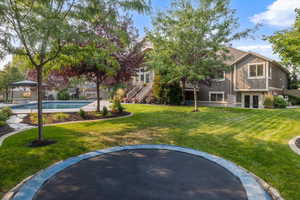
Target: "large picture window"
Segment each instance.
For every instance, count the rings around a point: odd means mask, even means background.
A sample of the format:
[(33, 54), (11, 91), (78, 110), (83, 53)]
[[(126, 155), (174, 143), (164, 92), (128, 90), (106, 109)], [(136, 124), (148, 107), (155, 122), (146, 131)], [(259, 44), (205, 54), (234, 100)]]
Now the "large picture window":
[(264, 77), (264, 64), (250, 64), (249, 67), (249, 78), (260, 78)]
[(209, 96), (210, 94), (210, 101), (215, 102), (220, 102), (224, 101), (224, 92), (210, 92)]

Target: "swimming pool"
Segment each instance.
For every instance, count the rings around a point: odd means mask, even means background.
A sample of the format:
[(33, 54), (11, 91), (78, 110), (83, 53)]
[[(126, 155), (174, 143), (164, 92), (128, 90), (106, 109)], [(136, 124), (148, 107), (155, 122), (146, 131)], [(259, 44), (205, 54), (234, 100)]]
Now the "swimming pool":
[[(43, 102), (43, 109), (73, 109), (80, 108), (89, 104), (93, 102), (91, 101), (45, 101), (47, 102)], [(29, 104), (25, 104), (12, 106), (10, 107), (14, 110), (25, 110), (29, 109), (29, 110), (33, 109), (37, 109), (37, 103), (27, 103)]]

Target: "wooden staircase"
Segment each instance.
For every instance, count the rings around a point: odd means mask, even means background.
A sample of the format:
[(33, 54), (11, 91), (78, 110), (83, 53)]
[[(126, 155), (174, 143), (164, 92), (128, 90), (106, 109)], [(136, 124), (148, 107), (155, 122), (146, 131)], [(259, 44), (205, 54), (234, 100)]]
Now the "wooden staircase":
[(147, 97), (148, 97), (152, 90), (152, 83), (146, 85), (145, 86), (143, 85), (136, 86), (127, 93), (125, 102), (128, 103), (143, 103)]
[(154, 84), (149, 84), (144, 87), (142, 89), (136, 96), (136, 103), (143, 103), (143, 102), (148, 96), (151, 92), (152, 90), (152, 85)]
[(135, 97), (143, 88), (143, 86), (139, 85), (134, 87), (127, 93), (126, 97), (127, 99), (131, 99)]

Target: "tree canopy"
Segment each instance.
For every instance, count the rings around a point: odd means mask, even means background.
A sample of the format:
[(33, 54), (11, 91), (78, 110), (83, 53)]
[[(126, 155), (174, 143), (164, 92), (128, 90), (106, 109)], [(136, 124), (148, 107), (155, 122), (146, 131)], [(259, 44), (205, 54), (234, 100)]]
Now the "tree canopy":
[(194, 88), (195, 106), (195, 111), (197, 111), (197, 89), (200, 82), (208, 79), (227, 67), (224, 61), (229, 58), (227, 47), (234, 40), (247, 36), (251, 31), (250, 29), (242, 32), (237, 32), (239, 25), (238, 20), (235, 16), (235, 11), (229, 7), (230, 0), (177, 0), (173, 2), (172, 9), (164, 13), (159, 13), (154, 20), (154, 30), (149, 33), (149, 37), (154, 47), (150, 54), (150, 64), (158, 73), (162, 72), (167, 75), (161, 78), (170, 82), (175, 81), (187, 81), (192, 84)]
[[(103, 51), (99, 54), (93, 56), (106, 57), (112, 48), (103, 48), (108, 46), (112, 47), (105, 36), (101, 37), (96, 33), (102, 31), (103, 27), (107, 27), (110, 31), (114, 31), (114, 26), (109, 26), (117, 22), (116, 17), (120, 11), (134, 10), (141, 12), (149, 11), (149, 1), (145, 0), (33, 0), (4, 0), (0, 2), (0, 45), (1, 49), (0, 56), (7, 54), (25, 55), (37, 72), (38, 90), (38, 125), (39, 136), (37, 142), (43, 141), (42, 126), (42, 91), (43, 69), (61, 65), (61, 60), (68, 60), (73, 62), (82, 61), (77, 57), (82, 51), (84, 45), (85, 47), (87, 40), (90, 44), (83, 49), (90, 53), (102, 47)], [(113, 60), (109, 60), (110, 64), (117, 63)], [(104, 63), (99, 64), (104, 66)]]
[(300, 66), (300, 9), (296, 9), (295, 11), (297, 15), (296, 17), (295, 24), (289, 29), (276, 32), (275, 34), (271, 36), (266, 38), (268, 41), (272, 43), (274, 52), (279, 54), (279, 55), (284, 62), (290, 64), (297, 66)]
[(3, 70), (0, 71), (0, 91), (3, 92), (3, 96), (5, 97), (5, 101), (8, 102), (9, 94), (9, 88), (11, 83), (23, 80), (24, 79), (24, 75), (20, 70), (19, 68), (11, 64), (6, 64), (8, 65), (5, 65)]

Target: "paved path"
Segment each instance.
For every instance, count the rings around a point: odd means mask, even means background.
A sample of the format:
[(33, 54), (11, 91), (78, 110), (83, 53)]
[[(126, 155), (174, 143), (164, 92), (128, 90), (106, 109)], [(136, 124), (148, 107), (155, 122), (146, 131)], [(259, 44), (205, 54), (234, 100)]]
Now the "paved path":
[(16, 114), (18, 115), (14, 115), (9, 118), (9, 120), (7, 120), (8, 125), (16, 131), (20, 131), (31, 128), (35, 127), (24, 123), (22, 123), (23, 119), (28, 115), (26, 114)]
[(222, 167), (212, 162), (197, 156), (179, 152), (166, 150), (126, 150), (102, 155), (82, 161), (60, 172), (49, 180), (39, 191), (35, 196), (34, 200), (52, 200), (56, 199), (65, 200), (89, 199), (106, 200), (128, 200), (197, 200), (201, 199), (210, 200), (247, 200), (247, 196), (244, 188), (238, 178)]
[(18, 114), (10, 117), (8, 121), (7, 119), (7, 123), (10, 127), (14, 129), (14, 131), (10, 133), (3, 135), (0, 138), (0, 146), (1, 146), (5, 139), (11, 136), (19, 133), (25, 130), (30, 129), (35, 127), (24, 123), (22, 123), (24, 116), (25, 118), (27, 114)]

